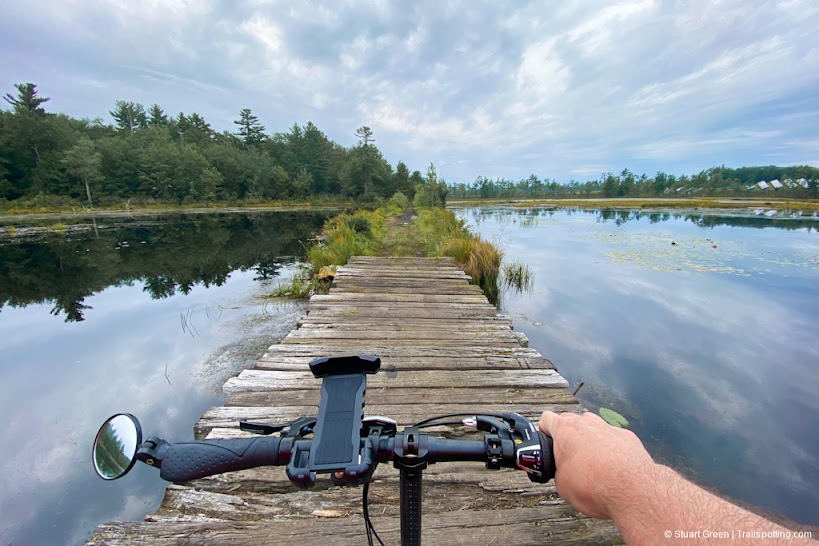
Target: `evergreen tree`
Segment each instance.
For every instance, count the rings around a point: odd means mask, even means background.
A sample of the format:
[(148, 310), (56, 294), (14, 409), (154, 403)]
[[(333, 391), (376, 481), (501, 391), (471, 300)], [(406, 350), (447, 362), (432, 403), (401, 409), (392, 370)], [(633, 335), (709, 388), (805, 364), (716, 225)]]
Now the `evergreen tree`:
[(240, 113), (240, 118), (233, 123), (239, 126), (236, 134), (246, 145), (257, 145), (264, 141), (266, 137), (264, 133), (265, 127), (259, 121), (258, 117), (252, 114), (250, 108), (243, 108)]
[(45, 115), (45, 110), (40, 106), (51, 99), (47, 97), (37, 97), (36, 85), (32, 83), (26, 83), (24, 84), (14, 84), (18, 92), (16, 99), (8, 92), (3, 98), (14, 107), (14, 113), (33, 113), (41, 115)]
[(154, 103), (150, 108), (148, 114), (147, 124), (150, 126), (169, 126), (169, 119), (163, 110), (159, 105)]
[(148, 122), (147, 116), (143, 105), (139, 103), (117, 100), (114, 110), (109, 111), (115, 122), (117, 129), (123, 132), (132, 133), (147, 126)]

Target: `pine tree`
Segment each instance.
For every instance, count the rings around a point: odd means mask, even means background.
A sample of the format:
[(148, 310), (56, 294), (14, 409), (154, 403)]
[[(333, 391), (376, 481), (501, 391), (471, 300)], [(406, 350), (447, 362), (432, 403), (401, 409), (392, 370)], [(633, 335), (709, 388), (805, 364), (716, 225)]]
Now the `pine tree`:
[(15, 113), (20, 113), (29, 112), (44, 115), (46, 111), (40, 106), (51, 99), (47, 97), (37, 97), (36, 85), (32, 83), (27, 83), (23, 84), (14, 84), (18, 92), (17, 99), (8, 92), (3, 98), (14, 107)]
[(118, 130), (125, 132), (133, 133), (139, 129), (147, 126), (147, 116), (143, 105), (139, 103), (129, 102), (118, 100), (114, 110), (109, 111), (115, 121)]
[(254, 145), (259, 144), (266, 139), (264, 132), (265, 128), (259, 121), (258, 117), (252, 114), (250, 108), (243, 108), (240, 113), (240, 119), (233, 122), (240, 127), (236, 135), (242, 139), (245, 144), (250, 145)]

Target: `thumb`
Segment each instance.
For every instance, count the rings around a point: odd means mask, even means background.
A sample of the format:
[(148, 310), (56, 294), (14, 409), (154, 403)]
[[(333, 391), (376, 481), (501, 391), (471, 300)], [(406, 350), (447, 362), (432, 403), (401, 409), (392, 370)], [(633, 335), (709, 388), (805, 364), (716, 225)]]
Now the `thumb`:
[(538, 427), (540, 431), (548, 435), (553, 437), (553, 432), (556, 427), (556, 422), (558, 418), (558, 414), (548, 410), (543, 412), (538, 423)]

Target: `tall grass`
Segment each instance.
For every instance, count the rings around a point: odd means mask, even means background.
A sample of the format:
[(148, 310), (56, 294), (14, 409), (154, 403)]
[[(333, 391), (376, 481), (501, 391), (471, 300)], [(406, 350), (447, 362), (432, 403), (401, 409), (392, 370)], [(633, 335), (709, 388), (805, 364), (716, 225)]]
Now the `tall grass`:
[(408, 199), (399, 192), (375, 210), (359, 210), (351, 214), (346, 213), (334, 217), (325, 223), (317, 244), (309, 248), (307, 253), (311, 268), (311, 274), (316, 274), (323, 266), (344, 265), (353, 255), (378, 255), (382, 250), (389, 218), (400, 215), (409, 203)]
[(448, 256), (453, 258), (458, 266), (471, 276), (473, 284), (479, 285), (490, 300), (495, 304), (498, 300), (500, 291), (498, 281), (503, 253), (491, 243), (472, 233), (467, 229), (464, 221), (457, 219), (452, 211), (439, 208), (424, 208), (419, 210), (415, 224), (419, 238), (428, 255), (433, 256)]

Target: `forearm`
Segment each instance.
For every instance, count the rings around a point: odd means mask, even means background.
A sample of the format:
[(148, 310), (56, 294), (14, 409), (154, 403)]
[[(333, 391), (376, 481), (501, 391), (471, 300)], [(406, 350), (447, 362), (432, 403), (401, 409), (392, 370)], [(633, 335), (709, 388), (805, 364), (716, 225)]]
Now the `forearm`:
[(726, 501), (687, 481), (669, 468), (662, 465), (653, 464), (642, 468), (641, 477), (610, 493), (607, 504), (611, 515), (628, 545), (653, 545), (661, 542), (710, 545), (728, 544), (732, 546), (770, 544), (786, 544), (790, 546), (818, 544), (809, 538), (795, 537), (793, 532)]

